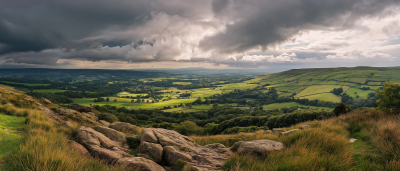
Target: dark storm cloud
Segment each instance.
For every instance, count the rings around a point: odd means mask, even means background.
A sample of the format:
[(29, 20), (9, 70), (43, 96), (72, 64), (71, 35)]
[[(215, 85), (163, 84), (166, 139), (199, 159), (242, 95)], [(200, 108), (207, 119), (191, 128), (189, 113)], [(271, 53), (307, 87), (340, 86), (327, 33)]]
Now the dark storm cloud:
[[(376, 15), (382, 15), (382, 11), (387, 7), (393, 5), (398, 5), (399, 0), (332, 0), (238, 0), (230, 0), (229, 7), (222, 12), (217, 12), (216, 16), (222, 18), (227, 18), (231, 19), (232, 24), (228, 24), (225, 32), (215, 35), (203, 40), (200, 45), (204, 49), (216, 51), (223, 53), (243, 52), (252, 48), (259, 47), (265, 49), (269, 46), (278, 44), (289, 40), (294, 36), (304, 31), (316, 29), (345, 29), (352, 26), (355, 21), (363, 17), (373, 17)], [(216, 0), (213, 4), (213, 9), (221, 9), (222, 4), (226, 4), (220, 0)]]
[[(264, 50), (271, 46), (290, 40), (300, 33), (312, 30), (339, 30), (353, 27), (354, 22), (364, 17), (378, 17), (391, 14), (386, 8), (399, 5), (399, 0), (231, 0), (205, 0), (199, 1), (189, 0), (55, 0), (0, 0), (0, 61), (11, 63), (57, 65), (57, 59), (69, 59), (95, 61), (111, 60), (135, 62), (173, 61), (176, 56), (180, 56), (185, 51), (196, 52), (200, 50), (211, 51), (212, 55), (205, 58), (200, 55), (181, 61), (202, 62), (211, 62), (217, 65), (224, 64), (235, 66), (254, 66), (267, 65), (267, 62), (263, 63), (246, 62), (238, 60), (226, 59), (225, 54), (244, 53), (250, 49), (259, 48)], [(188, 28), (193, 24), (206, 28), (225, 28), (224, 32), (219, 32), (196, 42), (186, 42), (182, 41), (184, 33), (191, 41), (190, 31), (199, 28)], [(175, 27), (163, 29), (165, 26), (175, 26), (181, 31), (167, 30)], [(199, 46), (196, 49), (190, 46)]]

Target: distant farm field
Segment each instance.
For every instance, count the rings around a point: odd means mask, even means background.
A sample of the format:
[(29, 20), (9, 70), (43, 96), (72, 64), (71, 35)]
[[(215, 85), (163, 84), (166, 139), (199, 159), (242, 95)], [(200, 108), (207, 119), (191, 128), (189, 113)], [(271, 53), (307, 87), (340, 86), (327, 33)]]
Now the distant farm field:
[(326, 101), (335, 102), (340, 102), (341, 100), (341, 96), (338, 96), (332, 93), (320, 93), (322, 94), (317, 94), (308, 96), (300, 97), (299, 98), (303, 99), (316, 100)]
[(149, 94), (145, 93), (138, 94), (134, 94), (127, 92), (121, 92), (116, 95), (119, 97), (123, 96), (123, 97), (127, 96), (132, 97), (137, 97), (138, 95), (142, 96), (146, 96)]
[(317, 85), (313, 86), (310, 86), (305, 89), (296, 95), (295, 97), (302, 97), (311, 95), (321, 93), (326, 93), (331, 91), (335, 88), (339, 88), (342, 86), (338, 85)]
[(169, 109), (163, 110), (165, 112), (193, 112), (205, 110), (208, 110), (212, 108), (212, 105), (193, 105), (192, 108), (185, 109), (181, 107)]
[(352, 97), (354, 98), (358, 98), (357, 97), (358, 94), (359, 98), (365, 99), (367, 98), (369, 93), (372, 93), (376, 91), (372, 90), (364, 90), (356, 88), (353, 88), (349, 89), (347, 92), (346, 90), (346, 94), (347, 94)]
[(36, 89), (32, 91), (37, 92), (41, 92), (50, 93), (63, 92), (67, 90), (63, 90), (51, 89)]
[(189, 85), (193, 83), (190, 82), (173, 82), (174, 85)]
[(120, 107), (124, 107), (134, 109), (161, 109), (165, 106), (169, 106), (173, 107), (174, 105), (178, 105), (182, 103), (184, 104), (186, 103), (190, 103), (194, 101), (194, 99), (176, 99), (167, 101), (163, 101), (156, 103), (141, 103), (121, 102), (114, 102), (110, 100), (109, 102), (97, 102), (95, 103), (92, 98), (84, 98), (82, 99), (73, 99), (73, 103), (77, 104), (88, 105), (92, 104), (99, 105), (108, 105)]
[(286, 107), (288, 108), (294, 106), (302, 107), (306, 107), (308, 108), (310, 107), (314, 109), (321, 109), (332, 110), (332, 108), (326, 107), (321, 107), (309, 106), (305, 105), (295, 102), (287, 102), (283, 103), (277, 103), (266, 105), (263, 106), (263, 109), (266, 110), (271, 110), (280, 109)]

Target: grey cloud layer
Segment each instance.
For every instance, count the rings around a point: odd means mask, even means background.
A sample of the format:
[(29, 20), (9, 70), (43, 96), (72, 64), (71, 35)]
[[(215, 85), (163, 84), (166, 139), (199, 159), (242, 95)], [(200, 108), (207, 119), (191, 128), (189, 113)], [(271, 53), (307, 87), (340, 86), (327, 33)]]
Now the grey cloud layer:
[[(222, 63), (239, 67), (241, 58), (235, 61), (227, 58), (230, 54), (242, 53), (254, 49), (264, 50), (270, 47), (292, 39), (298, 34), (311, 30), (340, 30), (352, 27), (354, 22), (363, 17), (377, 17), (391, 14), (384, 9), (399, 5), (400, 0), (262, 0), (204, 0), (200, 1), (188, 0), (117, 0), (113, 1), (105, 0), (0, 0), (0, 55), (0, 59), (4, 59), (10, 63), (17, 63), (55, 65), (58, 59), (77, 59), (93, 61), (112, 60), (135, 62), (170, 61), (176, 60), (177, 56), (183, 57), (182, 61), (205, 61), (217, 64)], [(243, 63), (247, 67), (253, 63)]]

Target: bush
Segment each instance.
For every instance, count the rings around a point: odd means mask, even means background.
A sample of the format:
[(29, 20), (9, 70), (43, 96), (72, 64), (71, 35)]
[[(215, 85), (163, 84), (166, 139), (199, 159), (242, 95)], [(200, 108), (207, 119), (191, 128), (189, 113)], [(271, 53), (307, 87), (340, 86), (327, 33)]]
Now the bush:
[(104, 120), (110, 123), (112, 123), (118, 121), (118, 118), (114, 115), (107, 113), (102, 113), (97, 116), (99, 120)]
[(127, 145), (128, 143), (129, 148), (134, 149), (140, 145), (140, 139), (131, 137), (126, 137)]
[(182, 122), (178, 125), (175, 127), (175, 131), (179, 132), (180, 134), (187, 135), (191, 135), (195, 134), (200, 135), (203, 133), (203, 128), (196, 125), (196, 123), (192, 121), (186, 121)]
[(347, 113), (352, 111), (352, 110), (351, 108), (347, 106), (342, 102), (343, 103), (341, 103), (337, 106), (335, 107), (334, 112), (336, 116), (340, 116), (339, 115)]

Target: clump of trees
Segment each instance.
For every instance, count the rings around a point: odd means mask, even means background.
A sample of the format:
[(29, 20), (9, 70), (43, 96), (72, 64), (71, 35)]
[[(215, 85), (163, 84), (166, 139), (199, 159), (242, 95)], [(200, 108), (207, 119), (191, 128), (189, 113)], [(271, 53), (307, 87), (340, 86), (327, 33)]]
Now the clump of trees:
[(339, 94), (343, 93), (343, 88), (334, 88), (331, 92), (336, 95), (341, 95)]
[(352, 109), (344, 104), (342, 101), (338, 106), (335, 107), (334, 112), (336, 116), (340, 116), (339, 115), (347, 113), (352, 111)]
[(387, 112), (400, 113), (400, 83), (396, 83), (391, 81), (387, 82), (385, 82), (384, 85), (383, 90), (381, 90), (378, 88), (376, 89), (376, 93), (379, 98), (375, 104), (375, 108), (376, 107), (379, 109)]

